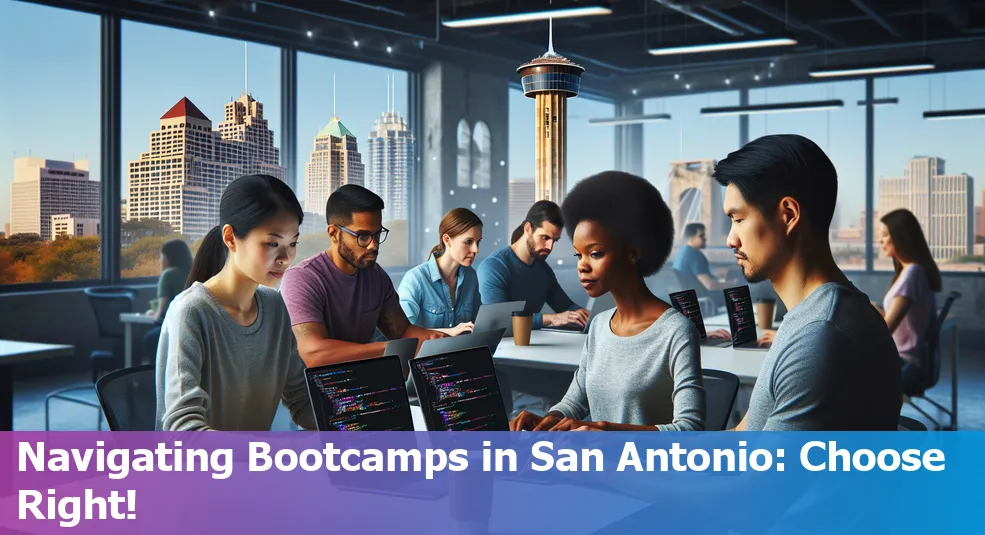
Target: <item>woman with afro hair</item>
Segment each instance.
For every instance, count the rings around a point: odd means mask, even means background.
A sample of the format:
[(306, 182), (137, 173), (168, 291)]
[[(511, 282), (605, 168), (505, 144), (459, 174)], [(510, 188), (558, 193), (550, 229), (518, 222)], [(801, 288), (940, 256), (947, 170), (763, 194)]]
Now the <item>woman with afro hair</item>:
[(704, 430), (706, 398), (702, 382), (698, 334), (691, 321), (649, 290), (644, 278), (657, 272), (667, 260), (673, 244), (674, 228), (671, 211), (655, 187), (644, 179), (624, 172), (608, 171), (587, 178), (577, 184), (563, 202), (562, 211), (566, 231), (573, 243), (580, 282), (591, 298), (612, 292), (617, 308), (599, 314), (591, 324), (579, 366), (565, 396), (543, 417), (523, 411), (511, 423), (511, 430), (650, 430), (667, 431)]

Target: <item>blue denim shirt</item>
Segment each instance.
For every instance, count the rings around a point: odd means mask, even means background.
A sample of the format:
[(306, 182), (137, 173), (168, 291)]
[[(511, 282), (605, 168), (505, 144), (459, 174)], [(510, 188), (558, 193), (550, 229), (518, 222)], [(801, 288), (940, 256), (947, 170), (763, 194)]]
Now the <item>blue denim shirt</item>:
[(455, 291), (457, 297), (453, 308), (450, 292), (440, 273), (436, 262), (436, 258), (432, 255), (427, 262), (416, 267), (406, 273), (400, 283), (398, 291), (400, 305), (411, 323), (417, 326), (430, 329), (449, 328), (464, 322), (471, 322), (475, 320), (481, 301), (477, 276), (474, 268), (463, 266), (459, 268)]

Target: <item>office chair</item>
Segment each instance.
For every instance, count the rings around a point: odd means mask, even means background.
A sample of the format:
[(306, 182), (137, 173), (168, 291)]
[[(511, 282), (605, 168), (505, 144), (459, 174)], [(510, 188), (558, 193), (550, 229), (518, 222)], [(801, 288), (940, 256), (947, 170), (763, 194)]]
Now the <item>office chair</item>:
[(101, 377), (96, 384), (96, 393), (106, 420), (111, 431), (154, 431), (156, 426), (156, 407), (155, 364), (146, 364), (114, 371)]
[[(92, 384), (96, 383), (101, 371), (121, 366), (123, 361), (124, 327), (118, 318), (121, 313), (135, 311), (135, 288), (121, 286), (88, 287), (84, 291), (88, 298), (97, 322), (99, 340), (109, 339), (113, 342), (112, 350), (94, 349), (90, 354), (90, 365), (92, 376)], [(55, 399), (91, 407), (97, 410), (97, 429), (102, 430), (102, 413), (99, 405), (79, 393), (92, 392), (93, 384), (66, 388), (50, 393), (45, 400), (45, 429), (50, 431), (50, 402)]]
[(706, 408), (705, 431), (719, 431), (727, 428), (740, 383), (739, 378), (735, 375), (726, 371), (707, 369), (702, 369), (702, 377), (706, 395)]
[[(911, 406), (936, 426), (936, 430), (957, 430), (955, 425), (954, 414), (949, 410), (926, 395), (926, 391), (931, 389), (938, 383), (941, 372), (941, 358), (939, 348), (941, 330), (944, 323), (954, 302), (962, 296), (958, 291), (951, 291), (938, 316), (931, 326), (928, 341), (928, 374), (925, 384), (915, 391), (911, 392), (905, 392), (905, 402)], [(950, 417), (951, 421), (950, 426), (944, 427), (926, 411), (914, 403), (914, 399), (923, 399)]]

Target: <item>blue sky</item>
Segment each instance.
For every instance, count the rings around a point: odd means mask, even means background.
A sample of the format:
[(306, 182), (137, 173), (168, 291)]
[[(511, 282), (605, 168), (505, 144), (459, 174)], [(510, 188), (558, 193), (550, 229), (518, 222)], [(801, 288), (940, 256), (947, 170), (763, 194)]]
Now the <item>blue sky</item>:
[[(0, 225), (9, 221), (9, 195), (14, 156), (32, 155), (62, 160), (89, 158), (93, 177), (99, 175), (99, 21), (96, 16), (8, 0), (0, 0), (0, 94), (6, 104), (0, 108)], [(159, 117), (185, 95), (216, 124), (222, 119), (224, 104), (244, 91), (244, 49), (240, 41), (129, 22), (123, 23), (123, 165), (148, 150), (149, 133), (158, 128)], [(944, 157), (949, 173), (965, 172), (975, 177), (975, 204), (980, 206), (985, 179), (985, 157), (982, 150), (985, 120), (924, 121), (920, 114), (927, 109), (985, 107), (985, 70), (884, 79), (876, 81), (876, 96), (897, 96), (901, 105), (876, 109), (875, 177), (901, 175), (907, 159), (917, 154)], [(842, 225), (856, 221), (864, 202), (864, 110), (854, 104), (864, 96), (864, 82), (848, 81), (750, 91), (750, 103), (841, 98), (847, 103), (843, 110), (750, 117), (750, 138), (770, 133), (791, 132), (808, 136), (826, 150), (836, 165), (840, 178), (839, 208)], [(300, 53), (298, 75), (298, 175), (301, 182), (314, 135), (332, 118), (332, 76), (336, 74), (336, 105), (341, 121), (360, 138), (361, 151), (374, 120), (386, 109), (388, 74), (396, 73), (396, 110), (406, 115), (406, 72)], [(669, 162), (676, 159), (721, 158), (739, 146), (737, 117), (700, 117), (702, 106), (738, 104), (738, 92), (730, 91), (647, 100), (644, 112), (671, 112), (673, 120), (644, 126), (644, 175), (665, 192)], [(614, 128), (589, 126), (587, 119), (613, 115), (613, 105), (579, 96), (569, 101), (568, 174), (571, 182), (614, 166)], [(281, 137), (280, 116), (279, 50), (253, 43), (249, 47), (249, 92), (261, 101), (278, 145)], [(533, 101), (510, 89), (510, 177), (533, 177)]]

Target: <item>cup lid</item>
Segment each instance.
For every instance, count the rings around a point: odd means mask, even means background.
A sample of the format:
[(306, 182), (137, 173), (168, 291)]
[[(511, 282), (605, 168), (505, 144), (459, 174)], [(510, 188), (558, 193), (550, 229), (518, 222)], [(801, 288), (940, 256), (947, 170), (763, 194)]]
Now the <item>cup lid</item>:
[(523, 311), (514, 311), (513, 313), (512, 311), (512, 316), (517, 317), (523, 317), (532, 316), (532, 313)]

